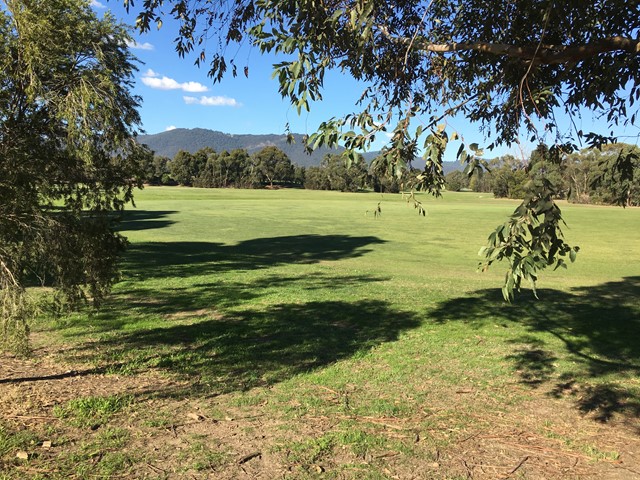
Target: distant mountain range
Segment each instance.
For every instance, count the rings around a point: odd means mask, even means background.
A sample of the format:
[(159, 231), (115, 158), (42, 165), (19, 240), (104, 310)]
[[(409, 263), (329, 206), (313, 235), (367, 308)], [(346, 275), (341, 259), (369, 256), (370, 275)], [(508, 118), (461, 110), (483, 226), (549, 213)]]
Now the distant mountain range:
[[(256, 152), (268, 146), (275, 146), (282, 150), (291, 160), (295, 164), (302, 166), (316, 166), (320, 164), (323, 157), (328, 153), (341, 153), (344, 148), (330, 149), (322, 147), (309, 154), (304, 151), (302, 134), (292, 134), (296, 143), (288, 144), (286, 135), (270, 134), (257, 135), (251, 134), (229, 134), (212, 130), (199, 128), (189, 129), (179, 128), (156, 134), (138, 136), (139, 143), (145, 144), (158, 155), (173, 158), (179, 150), (183, 150), (192, 153), (209, 146), (218, 152), (244, 149), (251, 153)], [(445, 162), (444, 169), (445, 173), (461, 168), (457, 162)], [(379, 155), (379, 151), (364, 153), (365, 160), (369, 162)], [(420, 169), (420, 159), (417, 159), (414, 166)]]

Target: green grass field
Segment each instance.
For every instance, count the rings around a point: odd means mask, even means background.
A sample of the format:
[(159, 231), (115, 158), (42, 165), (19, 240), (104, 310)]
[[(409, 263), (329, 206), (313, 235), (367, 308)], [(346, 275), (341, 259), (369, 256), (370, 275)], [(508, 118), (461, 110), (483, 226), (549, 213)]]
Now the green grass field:
[[(567, 242), (581, 246), (578, 261), (567, 270), (545, 273), (538, 284), (540, 301), (525, 288), (511, 305), (503, 302), (500, 291), (504, 270), (499, 266), (486, 273), (477, 273), (477, 251), (493, 228), (504, 221), (518, 203), (473, 193), (447, 193), (443, 199), (423, 198), (428, 214), (423, 218), (398, 195), (358, 194), (288, 190), (210, 190), (177, 188), (147, 188), (136, 196), (137, 208), (127, 212), (120, 229), (132, 242), (123, 264), (123, 277), (105, 308), (33, 324), (36, 360), (12, 359), (16, 373), (0, 383), (10, 410), (0, 425), (0, 478), (637, 478), (640, 467), (640, 209), (564, 205)], [(372, 215), (379, 201), (383, 215)], [(26, 452), (28, 459), (16, 459), (16, 452)]]

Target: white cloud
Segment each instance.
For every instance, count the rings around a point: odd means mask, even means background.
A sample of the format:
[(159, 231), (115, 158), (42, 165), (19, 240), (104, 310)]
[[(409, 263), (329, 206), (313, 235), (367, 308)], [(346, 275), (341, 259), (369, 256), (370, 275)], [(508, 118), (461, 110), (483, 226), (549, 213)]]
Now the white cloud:
[(92, 7), (100, 9), (104, 9), (107, 7), (104, 5), (100, 2), (96, 0), (91, 0), (90, 5)]
[(189, 82), (180, 83), (173, 79), (165, 76), (160, 77), (157, 73), (150, 69), (142, 76), (142, 82), (143, 84), (152, 88), (163, 90), (182, 90), (186, 92), (195, 93), (205, 92), (209, 89), (204, 85), (198, 82), (189, 81)]
[(208, 91), (207, 87), (197, 82), (189, 81), (191, 82), (186, 82), (181, 84), (181, 89), (184, 91), (192, 93), (196, 93)]
[(172, 125), (165, 127), (165, 131), (168, 131), (175, 130), (177, 127), (173, 125)]
[(154, 46), (150, 43), (149, 42), (139, 43), (137, 41), (133, 40), (134, 41), (128, 41), (126, 42), (128, 47), (132, 49), (145, 50), (153, 50)]
[(188, 96), (184, 96), (183, 98), (186, 104), (196, 104), (206, 106), (226, 106), (239, 107), (242, 105), (234, 99), (223, 96), (202, 96), (199, 98)]

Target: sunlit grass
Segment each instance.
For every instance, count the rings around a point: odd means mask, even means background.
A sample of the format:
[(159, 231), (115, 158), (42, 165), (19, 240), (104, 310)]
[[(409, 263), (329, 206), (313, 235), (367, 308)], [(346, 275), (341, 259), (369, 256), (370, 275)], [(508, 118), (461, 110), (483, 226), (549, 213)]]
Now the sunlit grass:
[[(81, 313), (35, 325), (36, 331), (47, 331), (49, 341), (72, 345), (64, 359), (89, 365), (106, 374), (132, 376), (150, 371), (193, 382), (188, 388), (163, 392), (171, 398), (218, 397), (214, 418), (223, 418), (227, 409), (267, 408), (291, 432), (298, 432), (302, 418), (329, 418), (337, 425), (332, 430), (278, 444), (275, 450), (302, 475), (317, 475), (318, 465), (337, 455), (351, 455), (358, 473), (377, 455), (412, 457), (418, 435), (422, 457), (461, 439), (483, 416), (513, 413), (540, 391), (550, 401), (570, 401), (576, 409), (605, 421), (615, 416), (632, 417), (640, 412), (640, 210), (564, 205), (567, 242), (582, 247), (576, 264), (567, 269), (542, 275), (538, 302), (526, 288), (511, 305), (503, 303), (499, 290), (504, 273), (499, 266), (486, 273), (477, 273), (477, 253), (489, 232), (512, 212), (518, 203), (473, 193), (449, 193), (442, 199), (422, 197), (428, 214), (423, 218), (399, 196), (287, 190), (265, 191), (185, 189), (177, 188), (147, 188), (136, 197), (137, 208), (126, 214), (120, 227), (132, 243), (123, 263), (123, 277), (103, 311)], [(198, 442), (186, 456), (196, 470), (223, 468), (229, 454)], [(81, 400), (58, 408), (70, 422), (89, 421)], [(381, 462), (370, 462), (369, 478), (385, 478)], [(570, 448), (603, 456), (596, 447), (576, 441)], [(144, 421), (149, 425), (167, 425), (168, 419), (158, 413)], [(380, 201), (381, 217), (370, 214)], [(380, 434), (381, 427), (397, 435)], [(448, 405), (453, 395), (457, 407)]]

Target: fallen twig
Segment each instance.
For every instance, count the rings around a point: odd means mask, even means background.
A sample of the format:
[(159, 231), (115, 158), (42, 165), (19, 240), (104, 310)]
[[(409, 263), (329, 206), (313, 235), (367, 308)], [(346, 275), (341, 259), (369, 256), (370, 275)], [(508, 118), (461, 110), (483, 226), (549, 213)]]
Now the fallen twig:
[(56, 419), (56, 417), (50, 416), (37, 416), (17, 415), (9, 415), (4, 418), (28, 419)]
[(516, 471), (531, 457), (527, 455), (511, 470), (510, 470), (504, 478), (506, 479), (507, 478), (516, 472)]
[(473, 479), (473, 472), (472, 468), (470, 468), (465, 459), (462, 459), (462, 462), (465, 467), (467, 471), (467, 478), (472, 479)]
[(146, 465), (157, 473), (161, 473), (165, 474), (167, 473), (166, 470), (162, 469), (147, 462)]
[(481, 434), (478, 432), (475, 433), (466, 437), (458, 442), (459, 443), (463, 443), (471, 439), (479, 436)]
[(400, 455), (400, 452), (386, 452), (388, 453), (378, 454), (380, 455), (375, 455), (374, 458), (378, 458), (376, 459), (383, 458), (394, 457)]
[(255, 451), (257, 452), (254, 452), (244, 456), (238, 460), (238, 464), (241, 465), (249, 461), (254, 458), (261, 456), (263, 454), (259, 451)]
[(329, 392), (334, 394), (334, 395), (338, 396), (342, 395), (340, 393), (327, 387), (320, 385), (316, 385), (317, 387), (325, 390)]

